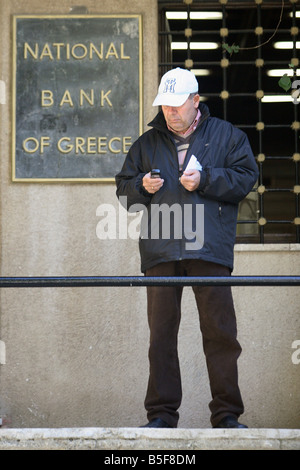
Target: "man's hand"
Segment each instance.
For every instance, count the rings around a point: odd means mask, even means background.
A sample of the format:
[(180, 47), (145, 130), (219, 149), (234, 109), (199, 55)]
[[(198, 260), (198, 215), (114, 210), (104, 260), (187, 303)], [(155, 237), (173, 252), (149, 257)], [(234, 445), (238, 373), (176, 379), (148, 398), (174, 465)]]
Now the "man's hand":
[(148, 193), (153, 194), (155, 193), (163, 186), (164, 180), (160, 178), (151, 178), (151, 172), (148, 172), (143, 178), (142, 183), (143, 181), (143, 186), (146, 190)]
[(198, 188), (198, 187), (200, 183), (200, 178), (201, 176), (200, 171), (195, 169), (196, 170), (188, 170), (183, 172), (183, 174), (180, 179), (181, 184), (189, 191), (193, 191)]

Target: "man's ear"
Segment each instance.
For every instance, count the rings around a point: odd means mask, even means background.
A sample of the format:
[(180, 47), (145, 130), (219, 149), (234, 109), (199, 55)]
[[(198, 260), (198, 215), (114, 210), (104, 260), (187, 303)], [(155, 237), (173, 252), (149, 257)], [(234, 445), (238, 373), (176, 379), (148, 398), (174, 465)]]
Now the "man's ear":
[(198, 108), (200, 100), (200, 96), (201, 95), (197, 94), (195, 95), (194, 95), (193, 99), (195, 109), (196, 108)]

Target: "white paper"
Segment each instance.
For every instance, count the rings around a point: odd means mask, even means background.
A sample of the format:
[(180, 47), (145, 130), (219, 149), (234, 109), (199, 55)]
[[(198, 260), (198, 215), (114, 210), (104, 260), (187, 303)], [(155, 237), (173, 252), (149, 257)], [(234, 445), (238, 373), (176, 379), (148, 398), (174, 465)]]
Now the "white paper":
[(193, 154), (190, 158), (190, 159), (186, 168), (185, 167), (185, 171), (188, 170), (193, 170), (198, 169), (196, 170), (202, 171), (202, 166), (194, 155)]

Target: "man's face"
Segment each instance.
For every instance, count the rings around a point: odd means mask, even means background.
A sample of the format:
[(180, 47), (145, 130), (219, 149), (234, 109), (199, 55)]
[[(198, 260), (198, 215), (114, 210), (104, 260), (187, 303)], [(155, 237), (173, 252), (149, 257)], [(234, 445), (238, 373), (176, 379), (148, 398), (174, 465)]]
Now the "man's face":
[(188, 98), (184, 104), (178, 107), (167, 106), (163, 105), (162, 109), (165, 119), (167, 123), (174, 131), (179, 132), (183, 132), (188, 129), (191, 124), (196, 116), (200, 98), (198, 94), (195, 94), (192, 98)]

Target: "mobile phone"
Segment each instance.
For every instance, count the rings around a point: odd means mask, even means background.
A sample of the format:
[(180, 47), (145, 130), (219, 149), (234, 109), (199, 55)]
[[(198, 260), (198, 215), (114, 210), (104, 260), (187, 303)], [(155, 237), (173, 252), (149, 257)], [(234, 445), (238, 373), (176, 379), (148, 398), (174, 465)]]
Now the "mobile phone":
[(152, 169), (151, 172), (151, 178), (160, 178), (160, 170), (158, 169)]

